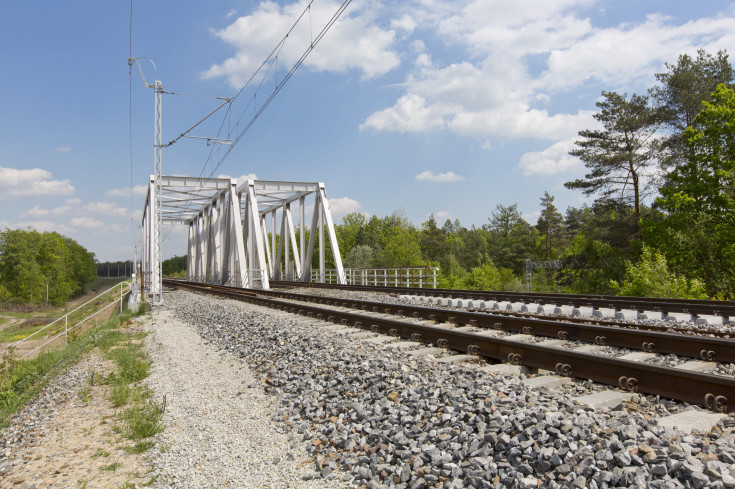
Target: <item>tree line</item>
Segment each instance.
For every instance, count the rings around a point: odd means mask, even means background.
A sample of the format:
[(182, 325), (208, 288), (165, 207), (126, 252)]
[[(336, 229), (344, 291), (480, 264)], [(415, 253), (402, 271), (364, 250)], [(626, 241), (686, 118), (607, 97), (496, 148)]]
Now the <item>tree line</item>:
[[(494, 290), (521, 290), (525, 289), (527, 259), (538, 264), (553, 261), (553, 267), (534, 269), (533, 291), (559, 291), (572, 293), (731, 299), (735, 296), (735, 94), (732, 89), (734, 73), (725, 51), (712, 54), (699, 50), (695, 56), (681, 55), (675, 64), (665, 64), (665, 71), (656, 75), (657, 84), (644, 95), (602, 91), (595, 117), (599, 127), (582, 130), (570, 154), (581, 159), (587, 170), (585, 177), (564, 183), (566, 187), (594, 197), (592, 204), (567, 208), (563, 214), (554, 204), (555, 197), (547, 192), (540, 196), (541, 213), (535, 224), (524, 219), (516, 204), (495, 206), (484, 225), (465, 227), (459, 220), (439, 222), (432, 216), (418, 227), (411, 223), (401, 209), (383, 218), (351, 212), (335, 228), (344, 265), (349, 268), (416, 266), (439, 266), (440, 287)], [(183, 256), (171, 261), (169, 273), (185, 269)], [(327, 267), (335, 267), (330, 248), (326, 247)], [(316, 253), (311, 267), (318, 266)]]
[(0, 303), (9, 301), (36, 304), (62, 305), (71, 297), (85, 293), (85, 285), (96, 277), (96, 262), (94, 253), (88, 251), (74, 240), (54, 232), (39, 232), (34, 230), (6, 229), (0, 233)]
[(582, 130), (570, 154), (579, 157), (588, 169), (585, 177), (564, 184), (596, 198), (591, 206), (569, 207), (564, 215), (554, 206), (554, 197), (547, 192), (540, 199), (542, 213), (534, 225), (524, 220), (516, 205), (498, 205), (483, 226), (466, 228), (458, 220), (445, 222), (440, 226), (433, 216), (416, 228), (400, 210), (385, 218), (348, 214), (336, 228), (341, 253), (346, 267), (377, 267), (439, 265), (442, 287), (519, 290), (523, 288), (527, 260), (559, 260), (560, 267), (536, 271), (535, 290), (560, 290), (572, 293), (586, 293), (732, 299), (735, 295), (735, 94), (732, 89), (734, 74), (725, 51), (712, 54), (700, 50), (696, 56), (681, 55), (675, 64), (666, 64), (666, 71), (655, 76), (658, 83), (643, 95), (603, 91), (595, 117), (601, 128)]

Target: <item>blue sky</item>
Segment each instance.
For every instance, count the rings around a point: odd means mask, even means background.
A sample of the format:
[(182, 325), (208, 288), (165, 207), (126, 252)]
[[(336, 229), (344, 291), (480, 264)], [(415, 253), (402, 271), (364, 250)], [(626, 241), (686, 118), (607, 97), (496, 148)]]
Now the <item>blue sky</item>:
[[(465, 226), (485, 224), (495, 206), (517, 203), (529, 222), (536, 223), (541, 195), (548, 190), (560, 210), (585, 203), (582, 193), (564, 189), (563, 183), (585, 175), (583, 163), (567, 155), (579, 130), (594, 127), (595, 103), (603, 90), (642, 94), (655, 83), (654, 75), (683, 53), (735, 51), (735, 6), (729, 2), (549, 0), (501, 1), (451, 1), (429, 0), (383, 2), (355, 0), (224, 161), (200, 140), (184, 139), (162, 152), (164, 174), (250, 176), (262, 179), (324, 181), (336, 220), (353, 211), (382, 217), (400, 208), (417, 226), (433, 213), (439, 221), (459, 219)], [(135, 70), (130, 76), (127, 61), (130, 49), (130, 2), (9, 0), (0, 19), (0, 227), (54, 230), (75, 239), (103, 261), (131, 258), (144, 201), (141, 189), (153, 168), (153, 94)], [(165, 90), (207, 96), (234, 96), (303, 11), (307, 2), (133, 0), (132, 56), (152, 58)], [(252, 85), (233, 102), (229, 118), (222, 110), (191, 133), (197, 136), (236, 135), (253, 114), (251, 100), (263, 101), (340, 4), (332, 0), (316, 0), (292, 33), (257, 94)], [(163, 141), (169, 141), (207, 114), (218, 103), (213, 99), (175, 95), (163, 95)], [(186, 232), (174, 229), (163, 244), (165, 257), (186, 252)], [(147, 80), (155, 78), (151, 63), (141, 60)]]

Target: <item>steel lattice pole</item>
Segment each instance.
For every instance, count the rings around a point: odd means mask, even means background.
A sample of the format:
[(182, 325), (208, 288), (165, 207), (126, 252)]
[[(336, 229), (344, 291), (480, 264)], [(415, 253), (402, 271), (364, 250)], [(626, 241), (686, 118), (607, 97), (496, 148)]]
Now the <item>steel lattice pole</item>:
[(155, 194), (151, 200), (154, 207), (153, 217), (154, 221), (153, 230), (154, 254), (151, 265), (152, 277), (152, 303), (157, 304), (162, 304), (161, 259), (162, 223), (161, 210), (161, 174), (162, 170), (161, 161), (161, 153), (162, 149), (161, 136), (162, 129), (161, 112), (161, 94), (163, 90), (161, 82), (156, 79), (154, 87), (155, 98), (154, 129), (154, 192)]

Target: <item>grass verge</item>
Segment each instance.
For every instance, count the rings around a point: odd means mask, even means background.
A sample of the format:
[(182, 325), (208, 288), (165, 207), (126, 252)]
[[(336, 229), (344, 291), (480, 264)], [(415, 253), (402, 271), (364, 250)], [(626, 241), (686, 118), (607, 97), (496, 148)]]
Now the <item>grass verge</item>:
[[(8, 426), (13, 415), (26, 403), (38, 395), (49, 381), (76, 363), (86, 354), (95, 348), (99, 348), (117, 362), (119, 368), (106, 380), (112, 383), (114, 389), (124, 391), (126, 387), (130, 391), (119, 399), (117, 406), (131, 404), (131, 408), (143, 404), (153, 404), (150, 400), (151, 394), (143, 387), (138, 385), (139, 381), (147, 375), (150, 364), (139, 342), (142, 336), (121, 330), (120, 326), (127, 323), (135, 315), (125, 310), (104, 323), (70, 339), (69, 343), (63, 348), (42, 353), (38, 357), (28, 360), (15, 360), (9, 356), (0, 359), (0, 368), (8, 366), (0, 375), (0, 429)], [(160, 411), (156, 423), (152, 423), (160, 431)], [(131, 438), (137, 444), (142, 441), (137, 438)], [(141, 430), (132, 430), (136, 437)], [(123, 434), (127, 437), (129, 430), (123, 430)], [(90, 382), (95, 382), (95, 376), (91, 376)]]
[(105, 356), (116, 363), (117, 369), (104, 380), (112, 386), (110, 398), (115, 408), (123, 408), (117, 415), (117, 422), (112, 429), (133, 443), (125, 449), (132, 453), (142, 453), (154, 444), (147, 439), (163, 430), (161, 418), (165, 409), (165, 403), (158, 404), (154, 401), (152, 391), (140, 382), (149, 375), (150, 360), (140, 344), (145, 334), (127, 334), (122, 336), (110, 337), (104, 346)]

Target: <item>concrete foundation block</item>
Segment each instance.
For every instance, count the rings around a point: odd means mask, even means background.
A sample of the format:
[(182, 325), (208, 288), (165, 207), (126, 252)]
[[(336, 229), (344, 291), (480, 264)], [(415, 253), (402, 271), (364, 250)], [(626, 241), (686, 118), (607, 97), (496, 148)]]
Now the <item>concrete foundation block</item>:
[(638, 319), (638, 315), (637, 311), (631, 310), (620, 310), (615, 313), (615, 319), (625, 321), (634, 321)]
[(445, 351), (444, 349), (436, 347), (427, 347), (422, 349), (413, 350), (408, 352), (409, 355), (415, 357), (422, 357), (435, 356), (439, 355)]
[(471, 361), (477, 361), (479, 357), (473, 355), (465, 354), (460, 354), (456, 355), (452, 355), (439, 358), (435, 361), (438, 363), (451, 364), (461, 363)]
[(554, 375), (544, 375), (522, 380), (522, 383), (528, 387), (533, 389), (542, 388), (548, 388), (550, 389), (560, 387), (572, 382), (571, 378)]
[(562, 314), (571, 316), (572, 315), (575, 308), (572, 306), (562, 305), (560, 306), (555, 306), (553, 310), (555, 315), (556, 314)]
[(726, 417), (726, 414), (695, 410), (690, 410), (661, 418), (657, 420), (658, 426), (676, 429), (682, 432), (689, 433), (695, 430), (701, 432), (706, 433), (710, 432), (717, 422)]
[(489, 373), (493, 375), (508, 375), (517, 376), (521, 374), (536, 374), (537, 369), (506, 363), (501, 363), (497, 364), (489, 365), (477, 369), (480, 371)]
[(384, 335), (378, 335), (371, 338), (366, 338), (365, 341), (370, 344), (381, 345), (388, 343), (392, 343), (396, 341), (395, 337)]
[(700, 360), (693, 360), (677, 365), (675, 368), (687, 371), (698, 372), (706, 372), (714, 370), (717, 366), (717, 362), (711, 362)]
[(566, 343), (566, 341), (565, 340), (555, 339), (547, 339), (536, 344), (540, 346), (553, 347), (562, 347), (560, 346)]
[(533, 335), (523, 334), (513, 334), (515, 335), (511, 335), (504, 338), (506, 340), (520, 342), (524, 342), (529, 340), (530, 339), (534, 338), (534, 336)]
[(621, 405), (625, 401), (629, 401), (634, 395), (634, 394), (626, 392), (611, 390), (606, 390), (590, 394), (573, 398), (575, 401), (588, 406), (594, 409), (613, 409)]
[(619, 359), (639, 362), (643, 362), (656, 356), (658, 354), (654, 353), (637, 351), (633, 352), (617, 357)]
[(602, 351), (605, 347), (600, 345), (590, 344), (581, 345), (581, 346), (573, 349), (576, 351), (582, 353), (598, 353)]
[(408, 350), (421, 346), (422, 344), (418, 342), (410, 341), (398, 341), (400, 342), (388, 343), (383, 346), (384, 349)]

